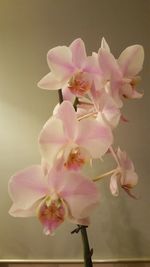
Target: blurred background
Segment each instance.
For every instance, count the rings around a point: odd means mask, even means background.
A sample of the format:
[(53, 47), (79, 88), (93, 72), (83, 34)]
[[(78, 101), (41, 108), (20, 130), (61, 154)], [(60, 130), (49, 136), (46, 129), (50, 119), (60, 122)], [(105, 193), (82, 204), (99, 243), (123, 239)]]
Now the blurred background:
[[(144, 92), (144, 97), (140, 100), (126, 101), (123, 111), (124, 115), (129, 119), (129, 123), (121, 123), (115, 132), (116, 143), (129, 154), (133, 161), (139, 177), (139, 183), (134, 191), (138, 196), (138, 200), (134, 200), (128, 197), (125, 192), (120, 191), (120, 196), (114, 199), (109, 190), (109, 177), (99, 184), (101, 195), (101, 203), (99, 207), (91, 218), (91, 224), (88, 230), (90, 243), (94, 250), (93, 259), (98, 260), (124, 259), (128, 260), (135, 259), (142, 260), (150, 258), (150, 162), (150, 116), (150, 98), (149, 81), (150, 59), (150, 0), (144, 0), (29, 0), (0, 0), (0, 124), (0, 179), (0, 260), (7, 260), (15, 259), (22, 260), (44, 259), (49, 260), (78, 260), (82, 259), (82, 245), (80, 235), (71, 235), (70, 233), (76, 226), (66, 222), (61, 226), (53, 237), (43, 235), (41, 226), (36, 218), (14, 218), (8, 215), (8, 211), (11, 205), (11, 201), (8, 195), (7, 186), (9, 178), (17, 171), (35, 163), (40, 163), (40, 156), (37, 144), (37, 137), (44, 123), (51, 115), (53, 109), (58, 101), (57, 93), (39, 89), (36, 83), (49, 71), (46, 60), (48, 50), (58, 45), (69, 45), (74, 39), (81, 37), (84, 41), (89, 55), (100, 47), (101, 37), (105, 37), (116, 59), (124, 48), (133, 44), (140, 44), (144, 46), (146, 56), (142, 73), (142, 80), (139, 91)], [(110, 170), (115, 166), (108, 155), (103, 163), (96, 161), (94, 170), (87, 169), (89, 175), (93, 176)]]

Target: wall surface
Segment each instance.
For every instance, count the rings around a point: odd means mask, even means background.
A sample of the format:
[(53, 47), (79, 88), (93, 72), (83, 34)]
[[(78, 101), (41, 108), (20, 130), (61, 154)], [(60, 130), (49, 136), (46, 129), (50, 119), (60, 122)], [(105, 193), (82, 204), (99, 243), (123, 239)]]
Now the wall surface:
[[(144, 46), (146, 57), (142, 74), (141, 89), (144, 94), (143, 100), (127, 101), (122, 113), (129, 119), (129, 124), (121, 123), (115, 133), (116, 142), (121, 148), (126, 150), (134, 162), (139, 178), (139, 182), (135, 191), (138, 196), (138, 200), (133, 200), (121, 191), (118, 199), (111, 196), (109, 189), (109, 177), (103, 183), (99, 183), (101, 194), (101, 204), (91, 219), (91, 224), (88, 231), (91, 245), (94, 249), (93, 259), (131, 259), (136, 258), (141, 259), (150, 258), (150, 179), (150, 165), (149, 161), (150, 149), (150, 92), (149, 88), (150, 60), (150, 41), (149, 36), (150, 18), (150, 0), (144, 0), (25, 0), (0, 0), (0, 125), (0, 174), (1, 178), (0, 189), (0, 218), (0, 259), (82, 259), (82, 248), (80, 236), (69, 234), (75, 226), (66, 222), (61, 226), (53, 237), (43, 235), (41, 226), (36, 218), (13, 218), (7, 214), (11, 204), (7, 189), (7, 184), (10, 177), (15, 172), (28, 166), (40, 162), (40, 156), (37, 144), (37, 137), (43, 125), (50, 115), (57, 102), (57, 93), (45, 91), (37, 88), (37, 82), (49, 71), (46, 61), (46, 54), (48, 50), (57, 45), (69, 45), (74, 39), (81, 37), (85, 42), (88, 54), (98, 50), (103, 35), (108, 42), (114, 55), (118, 57), (121, 51), (128, 46), (137, 43)], [(114, 167), (114, 163), (109, 158), (103, 163), (96, 163), (94, 172), (89, 170), (90, 175), (97, 175)]]

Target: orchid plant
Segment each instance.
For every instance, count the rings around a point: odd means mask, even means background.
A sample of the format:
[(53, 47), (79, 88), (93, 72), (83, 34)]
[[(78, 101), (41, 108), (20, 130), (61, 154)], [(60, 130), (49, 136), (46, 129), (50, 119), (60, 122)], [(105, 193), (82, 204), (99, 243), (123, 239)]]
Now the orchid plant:
[[(59, 102), (55, 107), (52, 115), (42, 128), (38, 138), (39, 147), (41, 155), (41, 163), (38, 165), (33, 165), (25, 169), (18, 172), (10, 178), (9, 185), (9, 194), (13, 202), (9, 211), (10, 215), (17, 217), (23, 217), (36, 216), (42, 225), (45, 235), (53, 234), (57, 228), (66, 220), (79, 226), (74, 232), (82, 231), (85, 248), (85, 258), (86, 266), (92, 266), (92, 262), (89, 256), (90, 251), (87, 237), (86, 228), (90, 224), (89, 217), (99, 203), (99, 191), (97, 187), (96, 182), (107, 176), (110, 180), (110, 192), (115, 196), (119, 196), (119, 190), (122, 189), (130, 196), (135, 198), (132, 189), (137, 183), (138, 177), (133, 164), (125, 151), (113, 146), (114, 140), (113, 130), (119, 125), (120, 121), (126, 121), (122, 113), (122, 108), (127, 99), (132, 99), (141, 98), (143, 94), (138, 92), (136, 86), (140, 79), (139, 73), (142, 69), (144, 57), (144, 51), (142, 45), (135, 45), (127, 47), (121, 54), (118, 59), (114, 57), (106, 40), (102, 38), (101, 45), (97, 53), (93, 52), (89, 57), (87, 55), (84, 43), (81, 39), (77, 39), (68, 46), (58, 46), (50, 50), (47, 55), (47, 60), (50, 71), (46, 76), (39, 81), (38, 87), (49, 90), (58, 90), (59, 94)], [(92, 161), (96, 159), (101, 160), (103, 156), (109, 152), (113, 158), (116, 165), (115, 169), (109, 171), (97, 177), (87, 177), (84, 173), (84, 166), (89, 163), (92, 169)]]

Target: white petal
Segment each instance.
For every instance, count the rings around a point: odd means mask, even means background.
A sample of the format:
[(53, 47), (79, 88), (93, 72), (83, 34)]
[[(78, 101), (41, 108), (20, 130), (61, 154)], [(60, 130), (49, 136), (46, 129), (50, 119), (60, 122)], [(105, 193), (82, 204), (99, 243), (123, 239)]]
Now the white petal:
[(28, 213), (28, 209), (29, 209), (40, 199), (46, 194), (48, 190), (47, 185), (46, 179), (44, 179), (43, 174), (42, 168), (38, 165), (35, 165), (20, 171), (13, 176), (11, 178), (9, 182), (9, 194), (14, 203), (13, 207), (11, 208), (11, 212), (17, 211), (26, 210)]
[(119, 194), (118, 186), (117, 182), (117, 178), (116, 174), (114, 174), (111, 176), (110, 183), (110, 190), (113, 196), (118, 196)]
[(71, 43), (70, 48), (72, 52), (72, 60), (75, 66), (80, 69), (80, 67), (81, 69), (84, 63), (85, 63), (86, 57), (86, 52), (84, 43), (82, 39), (79, 38), (75, 40)]
[(125, 77), (132, 77), (138, 74), (142, 69), (144, 58), (144, 50), (142, 46), (140, 45), (132, 45), (134, 46), (127, 47), (121, 54), (118, 59), (118, 62)]
[(49, 73), (41, 79), (38, 83), (38, 87), (43, 88), (41, 89), (53, 90), (57, 90), (61, 88), (62, 88), (63, 83), (57, 80), (55, 76), (53, 75), (55, 74)]
[(102, 48), (108, 51), (109, 52), (110, 52), (110, 48), (104, 37), (103, 37), (101, 41), (101, 48)]
[(64, 131), (68, 137), (68, 139), (72, 139), (73, 140), (76, 134), (77, 122), (76, 113), (72, 105), (69, 101), (63, 101), (63, 102), (59, 107), (56, 116), (62, 121), (64, 129)]
[(95, 120), (85, 119), (87, 120), (84, 120), (79, 122), (77, 138), (76, 139), (77, 144), (78, 144), (88, 150), (93, 158), (99, 158), (106, 153), (106, 152), (112, 143), (113, 141), (113, 137), (110, 128), (103, 124)]
[(39, 141), (41, 153), (44, 158), (50, 165), (53, 162), (56, 156), (59, 151), (67, 141), (67, 137), (65, 135), (62, 121), (59, 119), (53, 117), (49, 119), (44, 126), (39, 136)]
[(51, 70), (55, 76), (60, 81), (64, 81), (65, 84), (66, 80), (70, 78), (73, 74), (75, 70), (75, 68), (72, 62), (72, 56), (70, 48), (69, 48), (65, 46), (57, 46), (49, 51), (47, 55), (47, 58), (48, 64)]

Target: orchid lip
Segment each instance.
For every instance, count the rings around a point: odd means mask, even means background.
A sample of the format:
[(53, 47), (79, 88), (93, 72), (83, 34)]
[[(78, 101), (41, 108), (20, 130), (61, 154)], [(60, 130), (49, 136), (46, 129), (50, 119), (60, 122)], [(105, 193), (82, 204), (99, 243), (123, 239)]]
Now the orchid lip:
[(91, 81), (89, 81), (89, 80), (86, 73), (85, 73), (81, 71), (82, 72), (78, 72), (73, 76), (72, 76), (68, 83), (69, 86), (68, 87), (73, 94), (78, 96), (82, 96), (84, 95), (90, 90), (91, 86)]
[(37, 216), (39, 220), (44, 227), (44, 232), (45, 234), (49, 234), (53, 233), (53, 232), (57, 226), (58, 226), (62, 223), (63, 223), (65, 216), (65, 209), (62, 200), (58, 196), (54, 195), (50, 196), (46, 196), (40, 204), (37, 209)]
[(81, 168), (86, 162), (90, 160), (90, 156), (88, 152), (84, 148), (80, 147), (74, 147), (76, 148), (72, 148), (65, 162), (64, 161), (64, 166), (68, 169), (72, 169), (77, 170)]

